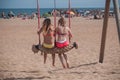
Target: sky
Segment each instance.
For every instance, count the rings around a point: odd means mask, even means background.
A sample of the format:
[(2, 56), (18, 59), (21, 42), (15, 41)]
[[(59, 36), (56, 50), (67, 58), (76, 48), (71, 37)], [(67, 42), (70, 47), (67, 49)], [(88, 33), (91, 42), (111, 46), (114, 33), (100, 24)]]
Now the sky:
[[(0, 0), (0, 8), (36, 8), (36, 4), (37, 0)], [(107, 0), (71, 0), (71, 8), (95, 8), (93, 7), (100, 8), (104, 8), (105, 4), (105, 1)], [(53, 8), (54, 6), (54, 0), (39, 0), (39, 4), (41, 8)], [(56, 8), (68, 8), (68, 0), (56, 0)], [(113, 7), (112, 0), (111, 1), (111, 7)], [(119, 6), (120, 4), (120, 0), (118, 0), (119, 2)]]

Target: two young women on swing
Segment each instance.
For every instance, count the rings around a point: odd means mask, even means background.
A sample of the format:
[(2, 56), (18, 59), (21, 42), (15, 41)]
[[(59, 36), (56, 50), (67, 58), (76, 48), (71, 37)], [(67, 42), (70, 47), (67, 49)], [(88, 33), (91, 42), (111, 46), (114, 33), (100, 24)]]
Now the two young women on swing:
[[(48, 48), (52, 48), (56, 46), (56, 47), (61, 48), (65, 47), (69, 45), (69, 41), (67, 37), (69, 36), (71, 39), (72, 36), (70, 28), (65, 25), (66, 23), (65, 19), (62, 17), (58, 20), (58, 26), (55, 28), (52, 24), (50, 19), (48, 18), (46, 18), (43, 22), (42, 27), (38, 32), (38, 34), (42, 34), (41, 33), (43, 34), (43, 39), (44, 37), (43, 44), (42, 42), (43, 47)], [(66, 62), (68, 68), (69, 66), (69, 65), (67, 61), (67, 55), (64, 53), (60, 53), (62, 54), (58, 54), (58, 55), (63, 66), (65, 69), (65, 66), (63, 62), (63, 56)], [(52, 55), (53, 59), (53, 65), (54, 67), (54, 62), (55, 54)], [(44, 57), (45, 58), (44, 63), (46, 62), (46, 58), (47, 54), (45, 54)], [(56, 42), (55, 39), (55, 37), (56, 38)], [(56, 37), (55, 36), (56, 34)]]

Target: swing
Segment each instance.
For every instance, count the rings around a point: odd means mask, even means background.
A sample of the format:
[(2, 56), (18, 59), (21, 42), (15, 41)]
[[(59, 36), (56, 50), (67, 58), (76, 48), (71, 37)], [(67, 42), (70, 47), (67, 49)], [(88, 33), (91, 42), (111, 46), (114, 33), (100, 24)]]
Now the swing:
[[(69, 45), (62, 48), (59, 48), (55, 46), (56, 47), (51, 48), (47, 48), (43, 47), (40, 43), (40, 34), (39, 37), (39, 44), (37, 45), (32, 45), (32, 50), (34, 53), (38, 53), (40, 51), (42, 53), (44, 53), (44, 64), (46, 62), (47, 54), (52, 54), (53, 61), (53, 65), (54, 67), (55, 58), (55, 54), (61, 55), (59, 57), (61, 58), (59, 59), (62, 60), (61, 54), (63, 54), (64, 58), (65, 57), (67, 57), (68, 56), (63, 53), (65, 53), (73, 49), (73, 48), (77, 49), (78, 48), (78, 44), (75, 42), (72, 43), (71, 41), (69, 44)], [(38, 27), (40, 30), (40, 14), (38, 0), (37, 0), (37, 4), (38, 16)], [(56, 29), (56, 18), (55, 5), (54, 7), (54, 25)], [(70, 26), (70, 13), (69, 15), (69, 28)], [(70, 0), (69, 1), (69, 12), (70, 10)], [(69, 67), (67, 61), (67, 59), (65, 58), (66, 59), (67, 67)], [(61, 61), (62, 62), (64, 69), (65, 67), (62, 61)], [(55, 4), (55, 0), (54, 1), (54, 6)], [(68, 40), (70, 41), (70, 39)]]
[(58, 54), (65, 53), (73, 49), (73, 48), (77, 49), (78, 47), (77, 43), (76, 42), (72, 42), (74, 43), (70, 43), (68, 46), (61, 48), (56, 47), (50, 48), (46, 48), (41, 45), (37, 44), (39, 45), (32, 45), (32, 50), (34, 53), (38, 53), (40, 51), (44, 53), (51, 54), (55, 54), (53, 53)]
[[(50, 54), (55, 53), (60, 54), (61, 53), (65, 53), (69, 51), (74, 48), (77, 49), (78, 47), (77, 43), (76, 42), (72, 42), (74, 43), (70, 43), (68, 46), (61, 48), (55, 47), (48, 49), (50, 48), (46, 48), (39, 44), (37, 45), (32, 45), (32, 50), (34, 53), (38, 53), (38, 51), (42, 51), (41, 52)], [(39, 7), (38, 0), (37, 0), (37, 4), (38, 16), (38, 28), (40, 28), (40, 12)], [(56, 18), (55, 7), (54, 10), (54, 25), (56, 28)], [(70, 13), (69, 15), (69, 28), (70, 26)], [(69, 4), (69, 12), (70, 10), (70, 2)], [(40, 41), (40, 35), (39, 37), (39, 41)], [(54, 3), (54, 5), (55, 5), (55, 4)], [(40, 43), (41, 42), (39, 42), (39, 43)]]

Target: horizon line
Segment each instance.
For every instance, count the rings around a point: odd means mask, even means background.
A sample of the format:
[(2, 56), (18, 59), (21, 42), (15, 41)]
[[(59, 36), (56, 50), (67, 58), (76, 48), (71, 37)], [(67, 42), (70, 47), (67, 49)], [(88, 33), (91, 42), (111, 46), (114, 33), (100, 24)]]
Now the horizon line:
[[(0, 8), (0, 9), (37, 9), (37, 8)], [(105, 9), (105, 7), (74, 7), (70, 9), (74, 9), (74, 8), (102, 8), (103, 9), (104, 8)], [(55, 9), (67, 9), (64, 7), (64, 8), (59, 7)], [(46, 9), (44, 7), (42, 9)], [(50, 9), (54, 9), (52, 7)], [(110, 7), (110, 9), (114, 7)], [(46, 7), (47, 8), (47, 7)], [(40, 8), (41, 9), (41, 8)]]

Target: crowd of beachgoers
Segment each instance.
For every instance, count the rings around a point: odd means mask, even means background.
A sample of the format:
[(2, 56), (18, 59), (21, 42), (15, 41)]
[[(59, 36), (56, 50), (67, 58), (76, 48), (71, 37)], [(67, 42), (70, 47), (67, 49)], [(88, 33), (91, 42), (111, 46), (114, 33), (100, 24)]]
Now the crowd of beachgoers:
[[(70, 17), (85, 17), (86, 19), (86, 17), (90, 19), (100, 19), (104, 18), (104, 14), (105, 10), (101, 10), (97, 9), (93, 10), (73, 10), (75, 9), (68, 10), (64, 10), (58, 9), (54, 10), (54, 9), (50, 12), (48, 12), (41, 15), (41, 17), (45, 17), (43, 18), (54, 16), (54, 12), (55, 12), (57, 17), (61, 16), (68, 17), (69, 17), (69, 13), (70, 15)], [(38, 14), (37, 12), (31, 13), (31, 15), (30, 15), (26, 13), (20, 13), (16, 14), (12, 11), (7, 12), (9, 13), (2, 12), (0, 13), (0, 17), (5, 19), (16, 18), (14, 17), (25, 19), (36, 19)], [(114, 17), (114, 11), (110, 10), (109, 12), (109, 16), (112, 17)]]

